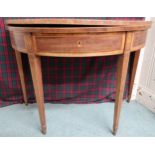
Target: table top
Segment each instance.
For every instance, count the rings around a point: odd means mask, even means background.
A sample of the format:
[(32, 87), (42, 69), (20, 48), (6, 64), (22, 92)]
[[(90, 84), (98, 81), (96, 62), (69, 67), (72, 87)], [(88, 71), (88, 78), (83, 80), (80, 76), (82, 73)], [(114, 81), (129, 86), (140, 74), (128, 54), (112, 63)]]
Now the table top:
[(48, 19), (14, 19), (6, 20), (6, 23), (9, 25), (21, 25), (23, 24), (28, 26), (29, 25), (33, 24), (37, 25), (42, 24), (47, 25), (45, 24), (53, 25), (51, 24), (64, 25), (84, 25), (101, 26), (132, 26), (139, 26), (150, 25), (150, 21), (133, 21), (125, 20), (127, 21), (121, 20), (104, 20), (98, 19), (100, 20), (94, 19), (77, 19), (61, 18), (54, 18), (50, 19), (46, 18)]
[[(57, 31), (54, 33), (61, 33), (61, 29), (64, 33), (64, 28), (70, 28), (66, 31), (68, 32), (68, 30), (77, 33), (75, 32), (79, 32), (80, 29), (83, 33), (83, 31), (87, 31), (94, 32), (94, 31), (99, 32), (122, 31), (130, 31), (143, 30), (147, 29), (151, 26), (151, 22), (149, 21), (133, 21), (113, 20), (106, 20), (86, 19), (75, 19), (63, 18), (65, 19), (59, 18), (54, 18), (50, 19), (15, 19), (7, 20), (5, 21), (7, 26), (11, 29), (21, 31), (27, 32), (40, 31), (40, 32), (43, 31), (50, 32), (51, 27), (52, 29), (52, 33), (54, 28)], [(89, 27), (89, 31), (88, 29)], [(58, 32), (57, 30), (58, 28)]]
[(48, 56), (71, 57), (77, 57), (100, 56), (106, 56), (119, 54), (123, 54), (124, 50), (124, 47), (126, 43), (126, 39), (130, 39), (131, 43), (130, 51), (134, 51), (139, 49), (143, 47), (144, 45), (147, 32), (147, 29), (151, 26), (151, 22), (147, 21), (129, 21), (107, 20), (73, 19), (68, 19), (23, 19), (7, 20), (6, 22), (8, 29), (10, 32), (11, 39), (13, 48), (18, 51), (27, 53), (32, 52), (40, 56)]

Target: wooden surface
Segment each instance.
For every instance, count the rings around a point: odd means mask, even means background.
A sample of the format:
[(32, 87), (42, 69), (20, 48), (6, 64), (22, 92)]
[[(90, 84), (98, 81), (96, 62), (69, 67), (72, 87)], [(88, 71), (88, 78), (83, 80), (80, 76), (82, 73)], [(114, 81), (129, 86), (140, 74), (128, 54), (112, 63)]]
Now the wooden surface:
[(57, 26), (64, 25), (71, 25), (76, 26), (74, 25), (80, 26), (78, 25), (95, 26), (127, 26), (146, 26), (146, 25), (150, 26), (151, 21), (132, 21), (116, 20), (109, 20), (93, 19), (72, 19), (66, 18), (62, 19), (54, 18), (52, 19), (11, 19), (6, 21), (6, 24), (9, 25), (20, 25), (18, 26), (25, 25), (31, 25), (35, 24), (36, 25), (42, 24), (43, 25), (50, 25), (48, 24), (55, 25), (59, 25)]
[[(62, 19), (52, 19), (48, 20), (42, 19), (37, 20), (32, 19), (30, 20), (10, 20), (6, 21), (7, 26), (10, 33), (10, 35), (12, 46), (17, 52), (23, 52), (28, 54), (31, 71), (35, 93), (38, 106), (41, 124), (41, 129), (42, 133), (46, 134), (46, 125), (44, 103), (44, 99), (41, 67), (40, 56), (72, 57), (82, 57), (101, 56), (118, 55), (118, 67), (116, 100), (114, 113), (113, 134), (116, 134), (118, 127), (120, 114), (124, 91), (130, 53), (135, 51), (135, 56), (131, 79), (130, 88), (130, 95), (132, 89), (138, 61), (140, 50), (145, 45), (145, 41), (148, 28), (151, 26), (151, 22), (139, 21), (134, 22), (128, 21), (112, 21), (96, 20)], [(20, 68), (22, 65), (19, 67), (20, 77), (23, 84), (23, 76), (22, 70)], [(20, 55), (16, 53), (18, 66), (21, 62)], [(24, 88), (24, 83), (23, 85), (22, 88)]]
[(46, 134), (46, 123), (45, 114), (44, 101), (44, 97), (43, 86), (42, 77), (41, 64), (40, 57), (33, 55), (29, 54), (28, 56), (30, 65), (31, 72), (34, 88), (36, 99), (39, 111), (40, 120), (41, 124), (41, 130), (43, 134)]
[(42, 34), (43, 33), (61, 34), (70, 33), (74, 34), (81, 33), (94, 33), (111, 32), (121, 32), (128, 31), (145, 30), (149, 28), (150, 26), (147, 25), (143, 26), (115, 26), (103, 26), (93, 27), (87, 26), (89, 27), (83, 26), (75, 26), (77, 27), (67, 26), (56, 27), (48, 26), (36, 25), (36, 27), (34, 26), (21, 26), (23, 27), (17, 26), (13, 26), (13, 25), (11, 26), (7, 26), (7, 28), (9, 31), (20, 32), (24, 33), (25, 32), (38, 33)]
[(118, 62), (117, 70), (118, 68), (117, 75), (117, 80), (116, 84), (117, 82), (116, 93), (116, 97), (114, 113), (114, 118), (113, 131), (114, 136), (117, 132), (119, 121), (120, 114), (122, 102), (123, 100), (124, 90), (127, 73), (130, 54), (131, 45), (133, 37), (133, 32), (129, 32), (126, 34), (126, 38), (124, 48), (124, 54), (119, 55)]
[(140, 50), (139, 50), (135, 52), (134, 53), (134, 57), (132, 69), (131, 74), (130, 82), (129, 89), (128, 102), (132, 101), (131, 100), (131, 97), (133, 88), (134, 82), (135, 77), (138, 64), (138, 62), (140, 54)]
[[(68, 57), (79, 57), (98, 56), (117, 55), (123, 53), (124, 44), (125, 40), (125, 32), (127, 31), (121, 32), (109, 32), (103, 33), (105, 32), (98, 33), (94, 32), (90, 33), (87, 32), (78, 34), (69, 33), (65, 34), (61, 33), (56, 34), (46, 33), (30, 33), (14, 31), (11, 30), (10, 33), (11, 40), (13, 48), (17, 50), (18, 51), (25, 53), (35, 53), (36, 55), (43, 56), (47, 56)], [(131, 51), (135, 51), (144, 47), (145, 43), (146, 34), (146, 30), (134, 31), (132, 40)], [(33, 50), (33, 47), (35, 43), (36, 49), (37, 50)]]
[(26, 86), (25, 82), (24, 73), (22, 61), (22, 57), (20, 52), (16, 51), (15, 52), (15, 53), (17, 64), (19, 74), (21, 83), (22, 90), (24, 102), (26, 104), (28, 104), (28, 102), (26, 90)]
[(71, 56), (71, 55), (74, 56), (74, 54), (87, 53), (85, 54), (91, 53), (95, 53), (100, 52), (106, 55), (107, 54), (108, 56), (108, 52), (115, 52), (115, 51), (119, 54), (123, 53), (123, 48), (125, 36), (125, 33), (108, 33), (106, 34), (82, 34), (76, 35), (70, 34), (64, 35), (60, 34), (54, 35), (48, 35), (36, 36), (36, 43), (37, 53), (46, 53), (46, 51), (53, 53), (57, 53), (58, 56), (60, 52), (61, 53), (65, 53)]

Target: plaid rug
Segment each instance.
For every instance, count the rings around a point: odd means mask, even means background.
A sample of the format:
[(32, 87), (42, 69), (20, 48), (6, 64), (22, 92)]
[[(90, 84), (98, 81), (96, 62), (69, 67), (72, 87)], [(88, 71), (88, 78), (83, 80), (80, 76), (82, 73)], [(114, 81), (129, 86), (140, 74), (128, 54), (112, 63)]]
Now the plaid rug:
[[(44, 90), (45, 102), (58, 103), (97, 103), (109, 101), (114, 101), (116, 92), (116, 72), (117, 56), (110, 56), (106, 57), (102, 57), (80, 58), (52, 58), (42, 57), (42, 66), (43, 76)], [(22, 93), (19, 76), (17, 68), (15, 56), (14, 51), (11, 47), (8, 30), (7, 32), (4, 25), (4, 20), (9, 18), (4, 18), (0, 17), (0, 107), (7, 106), (12, 104), (23, 103), (23, 98)], [(29, 104), (35, 102), (34, 92), (32, 82), (27, 56), (24, 53), (22, 56), (23, 62), (26, 81), (26, 86), (28, 97)], [(106, 17), (107, 18), (99, 17), (95, 17), (98, 19), (108, 19), (139, 20), (143, 20), (143, 17), (122, 18), (118, 18)], [(125, 91), (124, 98), (128, 96), (128, 89), (131, 65), (130, 65), (127, 78)], [(132, 64), (132, 60), (131, 58), (130, 64)]]

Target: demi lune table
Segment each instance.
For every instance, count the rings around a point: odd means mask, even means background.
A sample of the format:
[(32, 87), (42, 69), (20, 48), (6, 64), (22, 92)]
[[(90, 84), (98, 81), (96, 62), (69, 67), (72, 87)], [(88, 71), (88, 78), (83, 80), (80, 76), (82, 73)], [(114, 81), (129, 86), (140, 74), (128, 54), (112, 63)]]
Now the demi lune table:
[(140, 53), (140, 49), (144, 47), (147, 31), (151, 27), (151, 22), (147, 21), (132, 21), (100, 20), (78, 19), (18, 19), (14, 20), (7, 20), (6, 23), (8, 29), (10, 33), (11, 43), (13, 48), (15, 52), (21, 83), (24, 100), (25, 103), (27, 103), (27, 97), (24, 79), (24, 75), (21, 56), (21, 53), (26, 53), (28, 56), (31, 72), (35, 94), (38, 107), (41, 125), (41, 130), (44, 135), (46, 132), (46, 124), (44, 102), (42, 75), (41, 66), (41, 62), (40, 57), (44, 56), (53, 57), (86, 57), (118, 55), (117, 85), (116, 92), (116, 98), (114, 111), (113, 134), (116, 134), (119, 122), (122, 101), (123, 99), (124, 89), (128, 66), (130, 56), (131, 52), (134, 52), (134, 58), (130, 82), (129, 91), (128, 101), (130, 101), (137, 65)]

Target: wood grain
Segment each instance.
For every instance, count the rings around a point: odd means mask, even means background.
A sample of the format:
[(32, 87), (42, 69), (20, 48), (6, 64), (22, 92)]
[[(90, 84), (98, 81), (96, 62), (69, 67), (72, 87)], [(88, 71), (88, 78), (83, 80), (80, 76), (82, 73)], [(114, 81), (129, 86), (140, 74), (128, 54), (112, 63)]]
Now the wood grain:
[(24, 50), (25, 52), (26, 48), (24, 38), (24, 37), (23, 33), (15, 32), (10, 32), (11, 43), (15, 50), (16, 49), (18, 51)]
[(138, 31), (134, 33), (133, 39), (132, 46), (131, 50), (134, 51), (135, 51), (144, 47), (146, 39), (147, 31)]
[(117, 76), (117, 80), (116, 97), (115, 106), (114, 115), (113, 132), (114, 136), (117, 132), (118, 127), (119, 123), (119, 120), (121, 109), (123, 99), (125, 83), (127, 74), (129, 60), (130, 56), (130, 52), (129, 51), (131, 47), (133, 33), (132, 32), (128, 32), (126, 35), (126, 38), (124, 50), (124, 54), (120, 55), (118, 59)]
[(138, 62), (140, 54), (140, 50), (136, 51), (134, 53), (134, 59), (132, 68), (130, 81), (129, 88), (128, 102), (132, 101), (131, 100), (131, 97), (134, 83), (136, 73), (138, 64)]
[(105, 52), (118, 51), (119, 53), (123, 53), (124, 38), (125, 34), (125, 33), (108, 33), (104, 34), (83, 34), (75, 35), (71, 34), (65, 35), (61, 34), (53, 35), (46, 35), (38, 37), (36, 37), (36, 41), (37, 53), (39, 52), (46, 53), (48, 50), (48, 52), (61, 53), (67, 53), (71, 54), (82, 53), (86, 53)]
[(36, 56), (32, 54), (30, 54), (28, 55), (29, 61), (31, 72), (33, 83), (36, 99), (39, 111), (40, 120), (41, 124), (41, 130), (43, 134), (46, 134), (46, 123), (45, 114), (44, 99), (43, 86), (42, 77), (41, 64), (40, 57)]
[(57, 27), (27, 27), (29, 26), (21, 27), (11, 26), (7, 26), (8, 30), (11, 31), (23, 33), (23, 32), (30, 33), (49, 33), (54, 34), (54, 33), (58, 34), (61, 33), (59, 34), (66, 33), (72, 33), (76, 34), (81, 33), (95, 33), (112, 32), (116, 32), (133, 31), (142, 30), (146, 30), (151, 26), (133, 26), (135, 27), (128, 25), (130, 26), (122, 26), (118, 27), (113, 26), (105, 27), (106, 26), (100, 27), (102, 26), (98, 27), (59, 27), (61, 28)]
[(17, 51), (15, 51), (15, 53), (17, 64), (19, 74), (21, 85), (23, 95), (24, 101), (24, 102), (27, 106), (28, 102), (26, 90), (26, 85), (24, 75), (24, 73), (22, 61), (21, 53)]
[(62, 26), (69, 25), (74, 25), (81, 26), (79, 25), (94, 26), (129, 26), (127, 25), (134, 26), (141, 26), (148, 25), (150, 26), (151, 21), (136, 21), (114, 20), (110, 20), (94, 19), (74, 19), (64, 18), (62, 19), (55, 18), (51, 19), (10, 19), (5, 21), (6, 23), (6, 25), (15, 25), (15, 24), (20, 26), (26, 24), (26, 25), (30, 25), (34, 24), (36, 25), (41, 24), (46, 26), (48, 24), (49, 25), (56, 24), (57, 26), (64, 25)]

